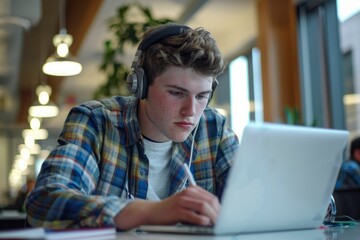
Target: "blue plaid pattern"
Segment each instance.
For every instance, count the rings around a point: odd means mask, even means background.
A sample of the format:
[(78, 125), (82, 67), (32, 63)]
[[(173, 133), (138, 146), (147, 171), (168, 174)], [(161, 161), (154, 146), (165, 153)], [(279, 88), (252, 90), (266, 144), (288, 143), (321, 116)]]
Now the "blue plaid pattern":
[[(59, 145), (53, 149), (43, 164), (34, 189), (26, 200), (26, 209), (29, 223), (33, 226), (39, 226), (55, 229), (86, 227), (114, 226), (113, 217), (131, 201), (130, 194), (136, 198), (146, 199), (148, 184), (147, 179), (149, 168), (149, 162), (144, 153), (142, 137), (137, 117), (137, 110), (138, 100), (132, 97), (122, 97), (118, 96), (99, 101), (91, 101), (73, 108), (68, 115), (63, 128), (58, 138)], [(194, 175), (197, 184), (220, 197), (224, 186), (235, 150), (239, 144), (237, 136), (225, 126), (225, 118), (216, 111), (210, 108), (206, 108), (200, 122), (195, 141), (191, 170)], [(189, 161), (191, 145), (191, 135), (183, 143), (174, 143), (171, 161), (171, 181), (169, 195), (181, 190), (186, 184), (186, 177), (181, 167), (181, 163)]]
[(360, 163), (359, 163), (355, 160), (347, 160), (342, 164), (338, 178), (336, 184), (335, 189), (343, 189), (356, 188), (360, 188)]

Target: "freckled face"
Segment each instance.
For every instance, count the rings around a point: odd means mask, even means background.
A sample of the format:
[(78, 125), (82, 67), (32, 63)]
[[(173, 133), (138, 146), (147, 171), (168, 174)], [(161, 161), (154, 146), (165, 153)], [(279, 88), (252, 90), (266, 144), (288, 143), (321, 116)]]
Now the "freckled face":
[(207, 104), (212, 88), (212, 76), (203, 76), (188, 68), (170, 67), (159, 76), (154, 79), (154, 83), (149, 87), (146, 99), (140, 101), (138, 115), (142, 134), (151, 139), (157, 141), (162, 142), (171, 140), (177, 142), (182, 142), (187, 138), (198, 122)]

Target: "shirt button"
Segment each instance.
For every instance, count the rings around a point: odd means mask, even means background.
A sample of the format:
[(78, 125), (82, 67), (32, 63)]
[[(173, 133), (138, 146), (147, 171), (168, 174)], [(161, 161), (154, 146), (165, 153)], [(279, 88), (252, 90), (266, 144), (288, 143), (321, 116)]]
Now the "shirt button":
[(140, 175), (146, 175), (146, 169), (142, 168), (140, 170)]

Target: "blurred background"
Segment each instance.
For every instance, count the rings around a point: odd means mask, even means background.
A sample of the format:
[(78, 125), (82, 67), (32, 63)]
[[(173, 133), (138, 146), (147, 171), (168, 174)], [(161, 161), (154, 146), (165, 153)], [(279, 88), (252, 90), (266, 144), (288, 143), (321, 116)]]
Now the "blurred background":
[[(15, 198), (28, 179), (35, 178), (43, 161), (51, 150), (57, 144), (56, 140), (70, 108), (83, 102), (118, 94), (128, 94), (124, 88), (124, 76), (130, 67), (143, 27), (153, 22), (172, 21), (194, 27), (204, 27), (214, 36), (228, 64), (228, 68), (219, 78), (220, 83), (211, 105), (227, 116), (229, 125), (241, 137), (243, 127), (250, 121), (273, 122), (350, 130), (351, 138), (360, 135), (360, 30), (360, 1), (356, 0), (156, 0), (130, 1), (126, 0), (0, 0), (0, 206), (5, 206)], [(60, 67), (55, 67), (55, 73), (44, 73), (50, 69), (43, 66), (46, 63), (75, 61), (75, 72), (59, 72)], [(36, 110), (35, 106), (48, 107)]]

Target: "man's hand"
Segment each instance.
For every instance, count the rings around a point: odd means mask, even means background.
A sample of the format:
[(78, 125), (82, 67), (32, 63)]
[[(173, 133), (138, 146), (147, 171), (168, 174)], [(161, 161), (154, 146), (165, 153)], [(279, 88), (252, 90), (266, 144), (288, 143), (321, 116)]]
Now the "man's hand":
[(148, 224), (157, 225), (174, 224), (180, 222), (185, 222), (198, 225), (210, 225), (215, 223), (220, 211), (220, 204), (217, 197), (198, 186), (190, 186), (182, 191), (161, 201), (157, 201), (135, 200), (127, 206), (115, 216), (114, 220), (117, 228), (124, 230), (134, 228), (140, 225)]

